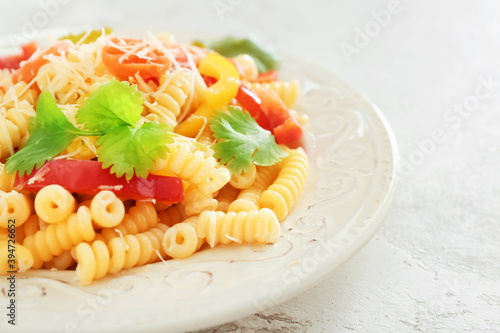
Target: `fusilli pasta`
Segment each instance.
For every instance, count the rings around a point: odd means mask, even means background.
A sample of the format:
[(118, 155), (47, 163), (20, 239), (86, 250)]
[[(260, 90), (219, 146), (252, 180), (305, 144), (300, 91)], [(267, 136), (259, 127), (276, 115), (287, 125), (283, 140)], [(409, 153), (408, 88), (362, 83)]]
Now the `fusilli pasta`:
[(78, 264), (76, 270), (77, 276), (81, 284), (85, 285), (91, 283), (92, 280), (101, 278), (108, 273), (115, 273), (125, 268), (143, 265), (147, 263), (151, 263), (159, 259), (157, 252), (161, 255), (165, 255), (161, 245), (162, 240), (168, 228), (167, 226), (160, 224), (158, 226), (146, 232), (135, 235), (126, 235), (122, 238), (116, 237), (109, 240), (108, 244), (100, 240), (96, 240), (91, 244), (83, 242), (77, 245), (75, 253)]
[(279, 222), (275, 214), (269, 209), (264, 208), (258, 211), (242, 212), (237, 213), (233, 212), (226, 213), (214, 211), (204, 211), (199, 217), (196, 223), (196, 230), (199, 238), (205, 239), (212, 248), (218, 244), (240, 243), (273, 243), (277, 242), (280, 236), (280, 227)]
[(61, 186), (53, 184), (42, 188), (36, 195), (34, 203), (36, 213), (41, 219), (48, 223), (58, 223), (66, 220), (74, 211), (76, 203), (74, 198), (71, 193)]
[(33, 205), (32, 200), (29, 196), (15, 191), (7, 192), (0, 191), (0, 227), (7, 228), (9, 224), (9, 220), (14, 220), (15, 227), (18, 227), (25, 223), (31, 214)]
[(308, 174), (309, 164), (307, 156), (302, 148), (296, 149), (287, 149), (289, 156), (282, 161), (282, 167), (277, 178), (269, 188), (262, 193), (260, 200), (263, 207), (272, 209), (281, 222), (288, 214), (297, 200), (304, 186)]
[(37, 231), (34, 235), (27, 236), (22, 244), (33, 254), (34, 260), (33, 268), (40, 268), (44, 262), (48, 262), (55, 256), (61, 255), (64, 250), (70, 250), (73, 246), (85, 241), (92, 241), (95, 237), (95, 232), (92, 224), (90, 210), (84, 206), (79, 208), (77, 212), (70, 215), (67, 221), (49, 225), (46, 229)]

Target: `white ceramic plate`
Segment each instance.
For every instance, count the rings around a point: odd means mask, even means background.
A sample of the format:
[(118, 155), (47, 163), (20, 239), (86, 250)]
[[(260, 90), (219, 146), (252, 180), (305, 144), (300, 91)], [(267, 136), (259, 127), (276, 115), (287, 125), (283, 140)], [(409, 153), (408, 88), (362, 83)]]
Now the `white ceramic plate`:
[[(306, 149), (310, 160), (310, 174), (304, 192), (289, 216), (282, 224), (282, 237), (276, 245), (223, 246), (200, 252), (185, 260), (174, 260), (129, 270), (98, 281), (87, 287), (80, 286), (72, 272), (35, 271), (17, 275), (17, 325), (15, 331), (7, 322), (8, 317), (4, 313), (9, 300), (6, 294), (7, 282), (3, 277), (0, 282), (0, 331), (31, 332), (172, 332), (201, 329), (239, 318), (280, 303), (313, 286), (361, 249), (374, 234), (385, 217), (391, 204), (394, 187), (397, 158), (396, 144), (388, 124), (376, 106), (336, 77), (304, 61), (284, 55), (280, 78), (299, 80), (303, 91), (296, 109), (309, 115), (310, 121), (307, 127)], [(0, 48), (7, 46), (9, 41), (4, 39), (0, 44)]]

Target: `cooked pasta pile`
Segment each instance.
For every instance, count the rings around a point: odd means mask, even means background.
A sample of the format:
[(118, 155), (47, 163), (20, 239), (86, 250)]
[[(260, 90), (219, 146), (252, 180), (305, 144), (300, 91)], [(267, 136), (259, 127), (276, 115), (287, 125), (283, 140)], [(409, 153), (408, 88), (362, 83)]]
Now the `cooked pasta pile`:
[(77, 36), (69, 36), (46, 47), (23, 46), (25, 57), (0, 69), (0, 273), (33, 269), (74, 270), (81, 284), (85, 284), (128, 268), (170, 259), (184, 259), (201, 250), (223, 244), (276, 243), (280, 236), (280, 222), (285, 219), (298, 199), (305, 184), (308, 171), (308, 157), (300, 145), (303, 126), (308, 118), (292, 110), (299, 93), (298, 81), (279, 81), (272, 54), (252, 41), (248, 43), (248, 51), (231, 47), (232, 39), (212, 44), (208, 43), (178, 44), (171, 35), (165, 33), (138, 39), (118, 37), (103, 30), (101, 34), (87, 32)]

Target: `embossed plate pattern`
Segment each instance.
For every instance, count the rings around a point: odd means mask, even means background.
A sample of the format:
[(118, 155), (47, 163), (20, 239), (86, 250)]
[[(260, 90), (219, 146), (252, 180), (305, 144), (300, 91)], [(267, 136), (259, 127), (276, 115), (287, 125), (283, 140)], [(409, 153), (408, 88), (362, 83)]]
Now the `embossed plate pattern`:
[[(17, 332), (130, 332), (134, 331), (171, 332), (201, 329), (238, 318), (280, 303), (314, 285), (355, 254), (374, 234), (386, 215), (391, 203), (394, 188), (397, 157), (396, 144), (389, 126), (376, 106), (337, 78), (305, 61), (285, 55), (280, 75), (284, 79), (299, 79), (303, 91), (295, 109), (309, 115), (310, 121), (307, 127), (306, 148), (311, 164), (309, 177), (304, 192), (289, 216), (282, 224), (282, 237), (276, 245), (223, 246), (198, 253), (186, 260), (162, 262), (129, 270), (96, 282), (87, 287), (80, 286), (72, 272), (35, 271), (17, 275)], [(0, 308), (4, 309), (9, 300), (6, 294), (7, 282), (4, 277), (0, 281)], [(12, 330), (3, 311), (0, 317), (0, 332)]]

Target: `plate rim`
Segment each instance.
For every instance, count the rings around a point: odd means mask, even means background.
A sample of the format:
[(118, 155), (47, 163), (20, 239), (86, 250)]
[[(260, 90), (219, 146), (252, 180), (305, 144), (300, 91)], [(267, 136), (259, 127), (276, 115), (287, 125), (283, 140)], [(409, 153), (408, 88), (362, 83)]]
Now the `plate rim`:
[[(304, 292), (322, 281), (332, 274), (347, 261), (360, 251), (373, 237), (385, 219), (391, 207), (397, 182), (397, 175), (399, 159), (399, 152), (396, 139), (390, 124), (383, 113), (374, 102), (333, 73), (315, 64), (310, 60), (290, 55), (284, 52), (279, 52), (284, 58), (310, 70), (321, 72), (325, 76), (332, 77), (335, 85), (342, 84), (342, 90), (346, 90), (355, 95), (358, 101), (369, 107), (362, 110), (363, 114), (369, 110), (376, 121), (380, 122), (381, 128), (387, 137), (391, 154), (391, 170), (385, 183), (385, 196), (380, 200), (380, 204), (376, 205), (378, 209), (377, 215), (361, 235), (352, 239), (347, 247), (350, 251), (344, 251), (342, 257), (328, 258), (323, 265), (333, 261), (337, 262), (331, 269), (323, 270), (319, 273), (302, 282), (300, 287), (290, 291), (278, 302), (271, 300), (272, 305), (280, 304)], [(197, 330), (215, 326), (227, 322), (236, 320), (255, 312), (254, 307), (255, 303), (263, 304), (270, 301), (269, 297), (263, 296), (259, 299), (254, 299), (253, 304), (245, 304), (232, 308), (229, 313), (218, 310), (224, 313), (216, 318), (207, 313), (210, 318), (210, 326), (206, 324), (205, 318), (200, 318), (187, 324), (180, 322), (174, 327), (168, 326), (174, 330)], [(165, 322), (152, 322), (148, 325), (141, 328), (159, 332), (166, 328)], [(96, 332), (104, 331), (109, 332), (134, 332), (134, 327), (121, 327), (114, 330), (96, 328)], [(69, 31), (62, 28), (56, 28), (49, 31), (51, 33), (63, 31)], [(350, 221), (344, 228), (353, 223)], [(3, 42), (0, 38), (0, 47)]]

